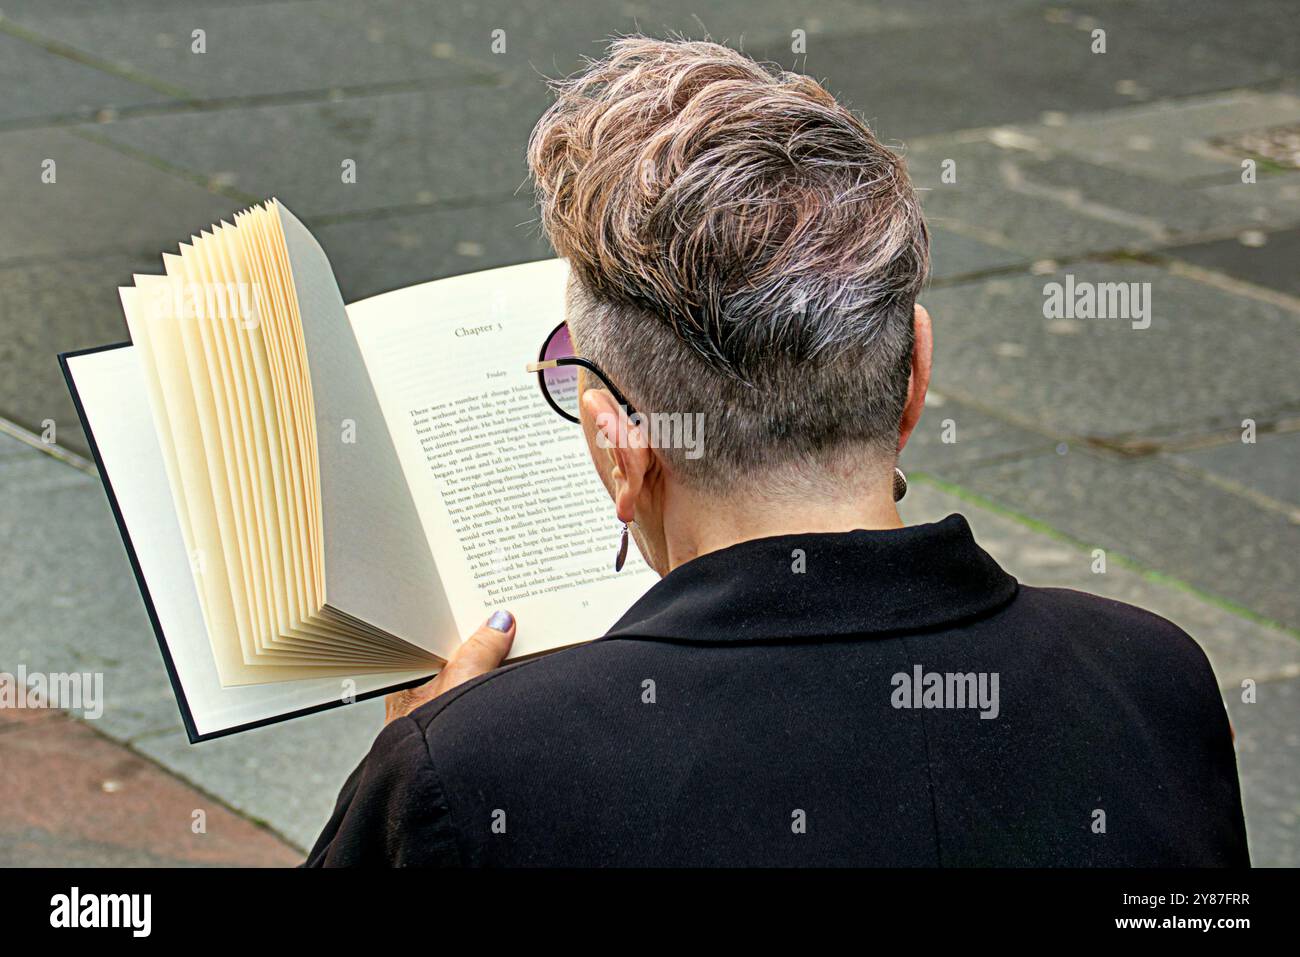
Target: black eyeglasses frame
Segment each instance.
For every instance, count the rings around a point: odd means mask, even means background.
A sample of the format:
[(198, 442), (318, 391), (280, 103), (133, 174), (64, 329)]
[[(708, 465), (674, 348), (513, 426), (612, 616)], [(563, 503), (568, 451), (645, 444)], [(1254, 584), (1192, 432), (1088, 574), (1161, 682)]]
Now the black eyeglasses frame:
[(547, 335), (542, 344), (538, 361), (527, 365), (525, 371), (537, 374), (538, 383), (544, 397), (553, 410), (570, 422), (579, 423), (580, 419), (561, 408), (551, 395), (546, 385), (545, 378), (545, 370), (565, 366), (575, 366), (580, 367), (595, 375), (623, 409), (629, 418), (636, 415), (636, 411), (603, 371), (595, 363), (577, 355), (550, 359), (545, 357), (552, 340), (562, 330), (567, 329), (567, 322), (561, 322)]

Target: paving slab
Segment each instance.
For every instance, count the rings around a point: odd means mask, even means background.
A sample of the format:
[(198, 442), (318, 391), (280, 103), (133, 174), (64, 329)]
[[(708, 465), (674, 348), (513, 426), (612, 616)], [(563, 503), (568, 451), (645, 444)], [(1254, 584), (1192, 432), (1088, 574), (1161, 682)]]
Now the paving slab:
[(33, 449), (26, 443), (8, 435), (3, 436), (4, 441), (0, 441), (0, 459), (9, 459), (29, 456)]
[(40, 717), (14, 719), (14, 711), (0, 709), (0, 761), (10, 773), (0, 776), (0, 866), (81, 867), (292, 866), (300, 860), (299, 853), (274, 834), (231, 811), (219, 801), (188, 786), (158, 766), (93, 731), (87, 724), (50, 710), (34, 712)]
[(1250, 191), (1245, 198), (1252, 203), (1252, 217), (1259, 222), (1284, 224), (1300, 222), (1300, 174), (1293, 170), (1279, 172), (1260, 171), (1255, 184), (1242, 184), (1239, 177), (1223, 185), (1202, 186), (1201, 191), (1205, 196), (1214, 198), (1222, 194), (1232, 194), (1233, 201), (1240, 201), (1243, 186)]
[[(896, 3), (800, 2), (721, 0), (704, 8), (690, 0), (620, 3), (591, 0), (564, 4), (562, 16), (545, 0), (486, 0), (467, 7), (441, 6), (435, 13), (399, 0), (383, 0), (355, 6), (353, 16), (367, 23), (393, 27), (416, 42), (437, 47), (459, 58), (475, 58), (496, 68), (525, 73), (564, 74), (578, 67), (580, 55), (596, 55), (604, 35), (639, 31), (661, 36), (673, 32), (730, 41), (759, 56), (818, 75), (880, 122), (893, 137), (1037, 117), (1040, 111), (1126, 105), (1137, 96), (1177, 95), (1275, 80), (1293, 62), (1290, 39), (1271, 36), (1266, 24), (1288, 16), (1284, 0), (1252, 0), (1229, 11), (1210, 0), (1189, 3), (1164, 0), (1136, 13), (1114, 0), (1071, 4), (1068, 9), (1020, 0), (980, 6), (953, 0)], [(1103, 22), (1110, 31), (1108, 54), (1090, 53), (1090, 30)], [(493, 53), (490, 36), (493, 29), (505, 30), (506, 50)], [(791, 32), (803, 30), (807, 52), (793, 51)], [(587, 42), (575, 47), (573, 24)], [(1124, 84), (1134, 76), (1142, 81), (1135, 90)]]
[[(1209, 179), (1178, 181), (1167, 178), (1156, 157), (1145, 170), (1119, 169), (1053, 149), (1030, 132), (997, 130), (929, 138), (902, 151), (930, 222), (941, 228), (968, 232), (1003, 249), (1019, 251), (1018, 260), (1076, 256), (1108, 250), (1148, 251), (1202, 237), (1257, 236), (1261, 230), (1287, 232), (1300, 218), (1300, 178), (1295, 171), (1267, 173), (1261, 182), (1242, 184), (1236, 166)], [(1289, 276), (1296, 270), (1273, 266)]]
[[(437, 49), (444, 54), (524, 76), (561, 76), (578, 69), (584, 56), (600, 56), (608, 37), (638, 32), (658, 36), (673, 34), (726, 41), (750, 50), (760, 47), (788, 67), (795, 61), (791, 33), (797, 28), (813, 39), (843, 32), (870, 31), (903, 25), (919, 26), (949, 17), (967, 19), (973, 16), (967, 5), (943, 0), (906, 4), (836, 0), (812, 3), (783, 0), (716, 0), (704, 6), (695, 0), (638, 0), (613, 4), (605, 0), (570, 0), (560, 8), (549, 0), (478, 0), (473, 4), (444, 4), (431, 8), (396, 0), (376, 0), (350, 6), (346, 12), (361, 24), (397, 30), (415, 44)], [(493, 45), (495, 29), (504, 31), (505, 49)], [(1026, 0), (1015, 0), (1012, 6), (1023, 6)]]
[[(1061, 435), (1105, 437), (1239, 426), (1244, 417), (1266, 423), (1293, 408), (1300, 399), (1300, 383), (1294, 373), (1294, 358), (1300, 346), (1300, 322), (1295, 312), (1279, 304), (1242, 297), (1154, 266), (1124, 262), (1082, 263), (1037, 274), (1014, 275), (932, 288), (923, 298), (935, 324), (935, 387), (949, 395)], [(1132, 319), (1044, 318), (1045, 289), (1049, 283), (1065, 284), (1067, 273), (1078, 283), (1150, 283), (1150, 328), (1134, 329)]]
[(1281, 434), (1257, 434), (1255, 443), (1247, 443), (1237, 440), (1228, 441), (1205, 448), (1194, 449), (1172, 454), (1170, 459), (1216, 477), (1221, 481), (1243, 487), (1278, 502), (1294, 506), (1300, 511), (1300, 431)]
[[(951, 130), (1034, 120), (1044, 111), (1100, 109), (1124, 104), (1123, 98), (1114, 91), (1116, 60), (1089, 52), (1089, 35), (1068, 24), (1048, 22), (1038, 10), (996, 18), (996, 29), (974, 29), (964, 20), (940, 21), (920, 29), (907, 26), (864, 34), (840, 34), (811, 41), (801, 68), (824, 79), (829, 89), (858, 112), (884, 137), (906, 139)], [(780, 47), (766, 46), (758, 52), (777, 60), (790, 59)]]
[[(202, 180), (213, 179), (256, 199), (277, 196), (301, 217), (428, 205), (437, 201), (506, 200), (526, 181), (524, 151), (531, 128), (550, 100), (545, 87), (535, 78), (501, 85), (401, 92), (318, 102), (235, 107), (218, 111), (129, 118), (93, 127), (95, 133), (123, 146), (143, 151)], [(355, 182), (344, 182), (344, 161), (355, 163)]]
[(1300, 526), (1290, 513), (1282, 513), (1154, 457), (1134, 460), (1095, 454), (1075, 445), (1062, 454), (1056, 452), (997, 464), (960, 467), (947, 471), (954, 483), (1072, 536), (1134, 560), (1145, 567), (1172, 575), (1204, 591), (1292, 628), (1300, 628), (1300, 575), (1294, 559), (1300, 552)]
[(1265, 84), (1293, 75), (1300, 58), (1300, 36), (1284, 27), (1291, 22), (1295, 11), (1289, 0), (1242, 0), (1228, 5), (1214, 0), (1149, 0), (1139, 5), (1123, 0), (1081, 0), (1068, 6), (1073, 24), (1087, 30), (1095, 24), (1106, 29), (1109, 50), (1125, 68), (1138, 72), (1139, 90), (1128, 90), (1124, 95), (1179, 96), (1204, 88), (1212, 89)]
[(159, 735), (139, 740), (135, 748), (197, 787), (220, 796), (223, 801), (246, 816), (265, 823), (305, 853), (327, 821), (344, 781), (369, 750), (383, 725), (384, 707), (381, 699), (370, 699), (350, 706), (190, 746), (182, 734)]
[(1300, 761), (1300, 677), (1287, 679), (1257, 682), (1253, 703), (1244, 703), (1242, 688), (1228, 689), (1225, 699), (1236, 734), (1239, 772), (1245, 799), (1243, 803), (1254, 866), (1300, 868), (1300, 775), (1296, 771)]
[(1241, 157), (1214, 147), (1212, 141), (1220, 137), (1300, 121), (1300, 98), (1291, 92), (1233, 91), (1166, 102), (1141, 104), (1124, 109), (1061, 117), (1058, 125), (1031, 124), (1017, 129), (1055, 151), (1069, 153), (1103, 165), (1146, 175), (1156, 169), (1168, 183), (1221, 176), (1239, 181)]
[(1168, 250), (1166, 254), (1180, 260), (1217, 271), (1233, 277), (1300, 298), (1300, 228), (1273, 232), (1253, 231), (1232, 238), (1187, 245)]
[(12, 674), (21, 664), (31, 672), (79, 672), (103, 675), (104, 714), (93, 723), (104, 733), (126, 742), (144, 733), (183, 727), (148, 618), (99, 479), (0, 434), (0, 444), (18, 448), (20, 453), (0, 458), (0, 540), (6, 544), (0, 556), (0, 579), (6, 599), (0, 614), (0, 670)]
[[(89, 13), (83, 9), (60, 16), (36, 7), (10, 14), (21, 25), (30, 25), (41, 36), (91, 56), (117, 70), (160, 78), (192, 97), (201, 99), (289, 94), (410, 81), (461, 81), (472, 68), (436, 55), (431, 48), (412, 45), (402, 33), (379, 22), (364, 24), (340, 14), (340, 9), (356, 6), (346, 0), (314, 0), (251, 5), (120, 7)], [(203, 29), (203, 52), (194, 52), (194, 30)]]
[(116, 288), (130, 283), (134, 273), (162, 271), (160, 257), (114, 255), (69, 261), (42, 261), (24, 265), (0, 266), (0, 325), (6, 332), (0, 340), (0, 368), (14, 373), (0, 376), (0, 415), (42, 434), (46, 420), (54, 421), (56, 442), (84, 455), (90, 454), (56, 357), (58, 353), (129, 339)]
[(951, 217), (945, 217), (942, 224), (929, 220), (931, 252), (931, 282), (942, 282), (992, 271), (999, 271), (1015, 265), (1028, 265), (1038, 255), (1012, 249), (1010, 241), (998, 237), (999, 246), (989, 241), (990, 237), (982, 225), (972, 228), (984, 238), (969, 236), (955, 230), (969, 227), (953, 221)]
[(353, 218), (312, 228), (328, 255), (345, 300), (350, 302), (393, 289), (458, 274), (551, 257), (555, 254), (540, 233), (530, 193), (521, 198), (489, 205), (464, 208), (435, 208), (376, 218)]
[[(0, 132), (0, 206), (6, 211), (0, 229), (0, 322), (6, 333), (0, 340), (0, 414), (38, 433), (47, 417), (55, 420), (69, 447), (84, 452), (86, 447), (55, 361), (58, 352), (125, 339), (116, 290), (135, 271), (161, 271), (160, 253), (243, 204), (215, 194), (165, 170), (60, 128)], [(41, 182), (46, 160), (53, 160), (53, 182)]]
[[(237, 201), (216, 194), (166, 170), (60, 128), (0, 132), (0, 207), (5, 211), (0, 233), (0, 264), (47, 259), (68, 260), (91, 255), (156, 255), (238, 207)], [(54, 182), (41, 181), (46, 159), (54, 160)], [(77, 264), (66, 262), (71, 273)]]
[[(999, 148), (990, 143), (954, 136), (907, 145), (903, 153), (912, 180), (919, 189), (927, 220), (933, 227), (971, 236), (991, 246), (1013, 252), (1012, 262), (1071, 257), (1110, 250), (1140, 248), (1162, 237), (1162, 225), (1136, 215), (1116, 215), (1072, 199), (1056, 186), (1035, 183), (1024, 175), (1019, 164), (1026, 160), (1022, 152)], [(945, 169), (955, 173), (955, 181), (944, 182)]]
[[(1237, 183), (1238, 188), (1209, 190), (1201, 183), (1165, 182), (1158, 166), (1152, 166), (1145, 175), (1109, 168), (1060, 154), (1040, 155), (1022, 150), (1004, 150), (1002, 159), (1015, 169), (1003, 177), (1012, 181), (1006, 188), (1063, 205), (1082, 215), (1130, 224), (1151, 234), (1151, 245), (1187, 236), (1289, 225), (1298, 210), (1288, 206), (1261, 208), (1256, 184)], [(1279, 174), (1300, 183), (1300, 177)]]
[(47, 119), (92, 118), (102, 110), (170, 102), (173, 98), (169, 94), (123, 77), (114, 75), (67, 57), (54, 54), (39, 46), (5, 32), (0, 20), (0, 84), (7, 93), (0, 101), (0, 124)]
[[(1211, 2), (1187, 4), (1163, 0), (1136, 13), (1131, 6), (1112, 2), (1074, 3), (1068, 6), (1006, 12), (993, 8), (977, 26), (960, 17), (945, 17), (920, 25), (909, 24), (864, 34), (841, 33), (809, 42), (805, 69), (820, 78), (890, 137), (916, 137), (942, 131), (1036, 120), (1042, 113), (1100, 110), (1130, 105), (1137, 98), (1176, 97), (1269, 81), (1283, 75), (1289, 42), (1276, 38), (1271, 44), (1248, 22), (1253, 17), (1286, 17), (1284, 4), (1267, 2), (1239, 5), (1230, 12)], [(1107, 29), (1106, 53), (1092, 53), (1092, 29)], [(780, 61), (780, 48), (760, 50)]]
[(924, 412), (900, 457), (900, 466), (908, 475), (918, 470), (942, 478), (961, 466), (998, 461), (1046, 452), (1055, 448), (1058, 440), (1053, 436), (1021, 427), (978, 407), (952, 398), (935, 389), (927, 395)]
[(5, 0), (4, 13), (8, 17), (39, 21), (41, 17), (61, 17), (74, 15), (94, 16), (109, 12), (124, 14), (134, 10), (205, 9), (216, 7), (251, 7), (276, 2), (276, 0)]

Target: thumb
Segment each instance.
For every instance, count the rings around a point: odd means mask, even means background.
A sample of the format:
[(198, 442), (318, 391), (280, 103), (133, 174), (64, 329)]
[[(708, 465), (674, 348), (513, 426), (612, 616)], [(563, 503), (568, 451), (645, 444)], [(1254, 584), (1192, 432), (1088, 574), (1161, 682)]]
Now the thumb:
[(449, 660), (443, 674), (451, 672), (452, 677), (446, 682), (458, 684), (498, 667), (510, 650), (517, 629), (513, 615), (506, 611), (497, 611), (481, 626), (466, 639)]

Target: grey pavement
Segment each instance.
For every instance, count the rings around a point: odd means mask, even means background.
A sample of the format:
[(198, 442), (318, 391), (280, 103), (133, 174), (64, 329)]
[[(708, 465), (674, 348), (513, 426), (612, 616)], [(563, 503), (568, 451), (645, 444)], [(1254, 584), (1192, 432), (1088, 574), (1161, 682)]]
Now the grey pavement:
[[(755, 0), (417, 2), (413, 0), (0, 0), (0, 417), (84, 455), (86, 446), (54, 360), (55, 352), (126, 339), (115, 287), (206, 225), (268, 195), (284, 199), (323, 242), (348, 301), (429, 279), (547, 256), (526, 186), (522, 147), (548, 96), (540, 78), (569, 72), (611, 32), (705, 33), (817, 76), (862, 112), (907, 161), (932, 225), (934, 274), (924, 298), (937, 334), (934, 393), (901, 465), (915, 480), (906, 513), (917, 521), (963, 510), (986, 545), (1023, 580), (1082, 588), (1143, 605), (1178, 622), (1210, 652), (1234, 723), (1256, 862), (1300, 862), (1300, 772), (1297, 768), (1300, 499), (1300, 270), (1300, 175), (1294, 154), (1253, 144), (1293, 142), (1300, 133), (1300, 43), (1288, 0), (1122, 2)], [(374, 702), (194, 747), (185, 743), (158, 654), (96, 477), (0, 434), (1, 668), (105, 670), (110, 705), (95, 729), (304, 847), (324, 819), (339, 783), (369, 745), (381, 708)], [(1066, 281), (1150, 288), (1151, 322), (1043, 314), (1046, 288)], [(1105, 575), (1090, 571), (1094, 548), (1109, 557)], [(1242, 701), (1242, 681), (1257, 682), (1257, 703)], [(358, 181), (341, 183), (340, 167), (354, 159)], [(1106, 30), (1107, 53), (1090, 49), (1096, 29)], [(202, 29), (207, 52), (193, 53), (193, 31)], [(493, 52), (493, 30), (504, 30), (505, 51)]]

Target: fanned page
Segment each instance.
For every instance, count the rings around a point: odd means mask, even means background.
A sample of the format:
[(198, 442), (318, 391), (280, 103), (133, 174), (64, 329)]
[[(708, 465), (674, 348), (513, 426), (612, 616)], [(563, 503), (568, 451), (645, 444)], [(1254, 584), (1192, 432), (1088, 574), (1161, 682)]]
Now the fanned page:
[(544, 400), (535, 374), (525, 373), (525, 365), (536, 360), (544, 338), (563, 318), (567, 263), (551, 260), (475, 273), (406, 288), (349, 305), (348, 313), (461, 635), (468, 635), (494, 609), (509, 608), (519, 621), (512, 659), (599, 637), (656, 579), (635, 549), (621, 573), (613, 570), (620, 529), (611, 501), (594, 472), (580, 427), (559, 417)]
[[(280, 208), (273, 203), (236, 216), (236, 224), (216, 226), (164, 258), (166, 276), (136, 276), (136, 286), (120, 292), (146, 386), (171, 491), (221, 684), (231, 686), (438, 667), (439, 660), (429, 651), (329, 606), (326, 595), (327, 551), (317, 424), (306, 342)], [(319, 307), (309, 322), (326, 322)], [(364, 368), (352, 372), (364, 388)]]
[(141, 350), (131, 346), (116, 346), (63, 357), (65, 371), (90, 441), (163, 652), (191, 743), (317, 710), (334, 707), (426, 677), (430, 668), (339, 677), (320, 677), (236, 686), (223, 685), (219, 674), (177, 509), (173, 507), (171, 482), (158, 435), (151, 413), (152, 403), (141, 366)]

